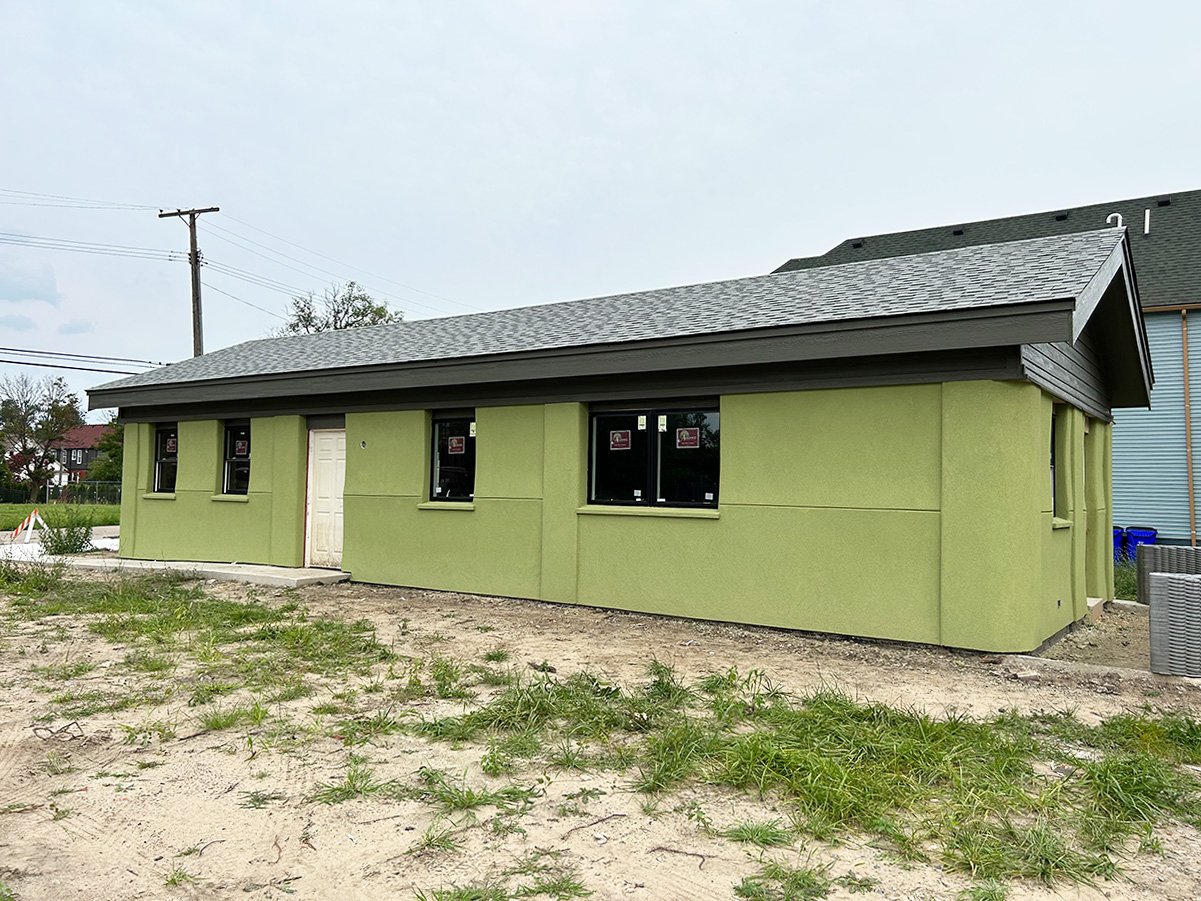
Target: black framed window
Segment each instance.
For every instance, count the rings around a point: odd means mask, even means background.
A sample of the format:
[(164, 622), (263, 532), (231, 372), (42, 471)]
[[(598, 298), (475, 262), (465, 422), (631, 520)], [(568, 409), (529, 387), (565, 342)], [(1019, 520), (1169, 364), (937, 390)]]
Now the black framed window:
[(178, 433), (176, 424), (160, 424), (155, 427), (153, 493), (171, 493), (175, 491), (178, 462)]
[(226, 422), (224, 433), (224, 468), (222, 493), (233, 495), (244, 495), (248, 493), (251, 461), (251, 430), (249, 421)]
[(715, 408), (683, 409), (650, 409), (593, 413), (591, 417), (589, 503), (687, 507), (714, 507), (718, 506), (720, 459), (720, 414)]
[(431, 474), (429, 497), (432, 501), (471, 502), (474, 498), (476, 451), (475, 424), (474, 415), (458, 415), (453, 417), (434, 417), (432, 424)]

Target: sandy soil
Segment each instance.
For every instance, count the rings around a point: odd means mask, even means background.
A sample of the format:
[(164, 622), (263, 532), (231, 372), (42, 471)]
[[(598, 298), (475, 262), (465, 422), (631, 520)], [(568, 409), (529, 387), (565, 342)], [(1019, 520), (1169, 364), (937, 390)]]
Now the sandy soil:
[(1046, 658), (1144, 670), (1148, 670), (1150, 662), (1149, 619), (1146, 610), (1133, 610), (1129, 608), (1113, 607), (1095, 621), (1081, 624), (1043, 654)]
[[(674, 793), (650, 814), (624, 776), (550, 773), (544, 796), (519, 822), (522, 831), (499, 835), (480, 822), (458, 821), (458, 852), (408, 853), (435, 818), (419, 801), (358, 800), (326, 807), (306, 800), (317, 783), (342, 778), (347, 752), (335, 738), (272, 747), (254, 728), (204, 733), (185, 703), (92, 716), (57, 736), (65, 722), (38, 722), (48, 697), (32, 667), (88, 659), (98, 668), (79, 682), (103, 685), (129, 678), (115, 665), (129, 649), (108, 644), (70, 616), (34, 623), (16, 622), (0, 640), (0, 880), (22, 899), (244, 898), (259, 899), (406, 898), (421, 890), (497, 876), (525, 855), (551, 851), (571, 865), (598, 899), (730, 898), (739, 880), (758, 871), (755, 856), (733, 843), (703, 832), (687, 810), (696, 800), (719, 830), (742, 818), (787, 818), (766, 802), (705, 786)], [(951, 708), (986, 717), (1002, 710), (1072, 709), (1090, 721), (1147, 703), (1201, 712), (1201, 692), (1182, 680), (1080, 669), (1058, 660), (1035, 664), (993, 657), (539, 603), (354, 585), (302, 590), (299, 599), (316, 613), (371, 620), (399, 653), (420, 656), (430, 652), (473, 661), (492, 648), (506, 648), (517, 666), (547, 661), (563, 675), (585, 667), (624, 682), (643, 681), (647, 661), (656, 656), (690, 678), (731, 667), (765, 670), (776, 685), (798, 694), (831, 683), (866, 699), (942, 713)], [(1097, 886), (1013, 885), (1009, 899), (1193, 899), (1201, 897), (1201, 836), (1182, 826), (1161, 831), (1163, 855), (1142, 854), (1123, 859), (1124, 878)], [(953, 899), (971, 882), (936, 865), (905, 866), (864, 842), (850, 841), (836, 847), (810, 842), (770, 853), (776, 859), (828, 863), (832, 875), (853, 874), (879, 880), (865, 896), (835, 888), (830, 898)], [(362, 748), (381, 778), (411, 782), (418, 767), (431, 765), (481, 784), (480, 747), (435, 745), (401, 733)], [(179, 732), (171, 741), (127, 744), (121, 725), (159, 719), (175, 720)], [(411, 704), (419, 715), (454, 711), (459, 703), (424, 699)], [(241, 806), (252, 789), (281, 795), (260, 809)], [(248, 589), (224, 583), (207, 586), (212, 593), (240, 597)], [(278, 706), (296, 720), (316, 698)], [(165, 885), (174, 867), (182, 867), (198, 881)], [(260, 599), (284, 596), (258, 588)]]

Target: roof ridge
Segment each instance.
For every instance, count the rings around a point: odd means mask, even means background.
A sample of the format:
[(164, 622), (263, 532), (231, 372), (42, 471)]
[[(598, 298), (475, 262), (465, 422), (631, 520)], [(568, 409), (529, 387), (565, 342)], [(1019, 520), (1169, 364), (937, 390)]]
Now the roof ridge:
[[(1053, 215), (1064, 212), (1073, 212), (1122, 204), (1139, 203), (1168, 197), (1201, 196), (1201, 188), (1182, 191), (1171, 191), (1129, 198), (1092, 203), (1060, 206), (1023, 213), (990, 217), (982, 219), (968, 219), (956, 220), (940, 224), (878, 232), (873, 234), (856, 234), (844, 239), (834, 246), (832, 250), (854, 240), (865, 240), (939, 230), (959, 226), (983, 225), (1036, 217)], [(818, 254), (812, 256), (794, 258), (801, 259), (820, 258), (826, 254)]]

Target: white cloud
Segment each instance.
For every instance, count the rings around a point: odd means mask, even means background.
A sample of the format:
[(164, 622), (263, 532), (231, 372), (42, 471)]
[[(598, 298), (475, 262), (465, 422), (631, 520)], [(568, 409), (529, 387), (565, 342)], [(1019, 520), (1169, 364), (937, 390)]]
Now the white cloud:
[(31, 331), (37, 328), (37, 324), (30, 317), (18, 314), (5, 314), (0, 316), (0, 329), (7, 329), (15, 331)]
[(57, 305), (60, 297), (53, 268), (47, 264), (38, 265), (12, 258), (0, 258), (0, 301), (12, 302), (41, 301)]
[(72, 319), (59, 325), (56, 332), (60, 335), (67, 335), (86, 334), (94, 331), (94, 326), (91, 321), (80, 319)]

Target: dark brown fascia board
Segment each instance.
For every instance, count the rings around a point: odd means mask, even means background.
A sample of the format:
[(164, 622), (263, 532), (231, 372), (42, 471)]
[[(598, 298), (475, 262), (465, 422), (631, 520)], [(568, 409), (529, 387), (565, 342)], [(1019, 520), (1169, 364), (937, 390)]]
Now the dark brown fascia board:
[(577, 402), (628, 402), (641, 404), (651, 401), (779, 391), (931, 383), (977, 379), (1016, 380), (1023, 378), (1019, 347), (1002, 347), (875, 357), (856, 360), (833, 360), (649, 373), (628, 373), (576, 378), (363, 392), (309, 396), (252, 398), (214, 402), (144, 406), (121, 408), (120, 418), (131, 423), (283, 415), (305, 415), (421, 409), (469, 408), (529, 404)]
[(288, 373), (89, 391), (89, 409), (206, 402), (250, 397), (295, 396), (585, 376), (629, 372), (655, 372), (768, 362), (789, 362), (1014, 345), (1064, 340), (1072, 336), (1073, 298), (1010, 305), (799, 326), (749, 330), (677, 338), (370, 367), (348, 367), (318, 372)]

